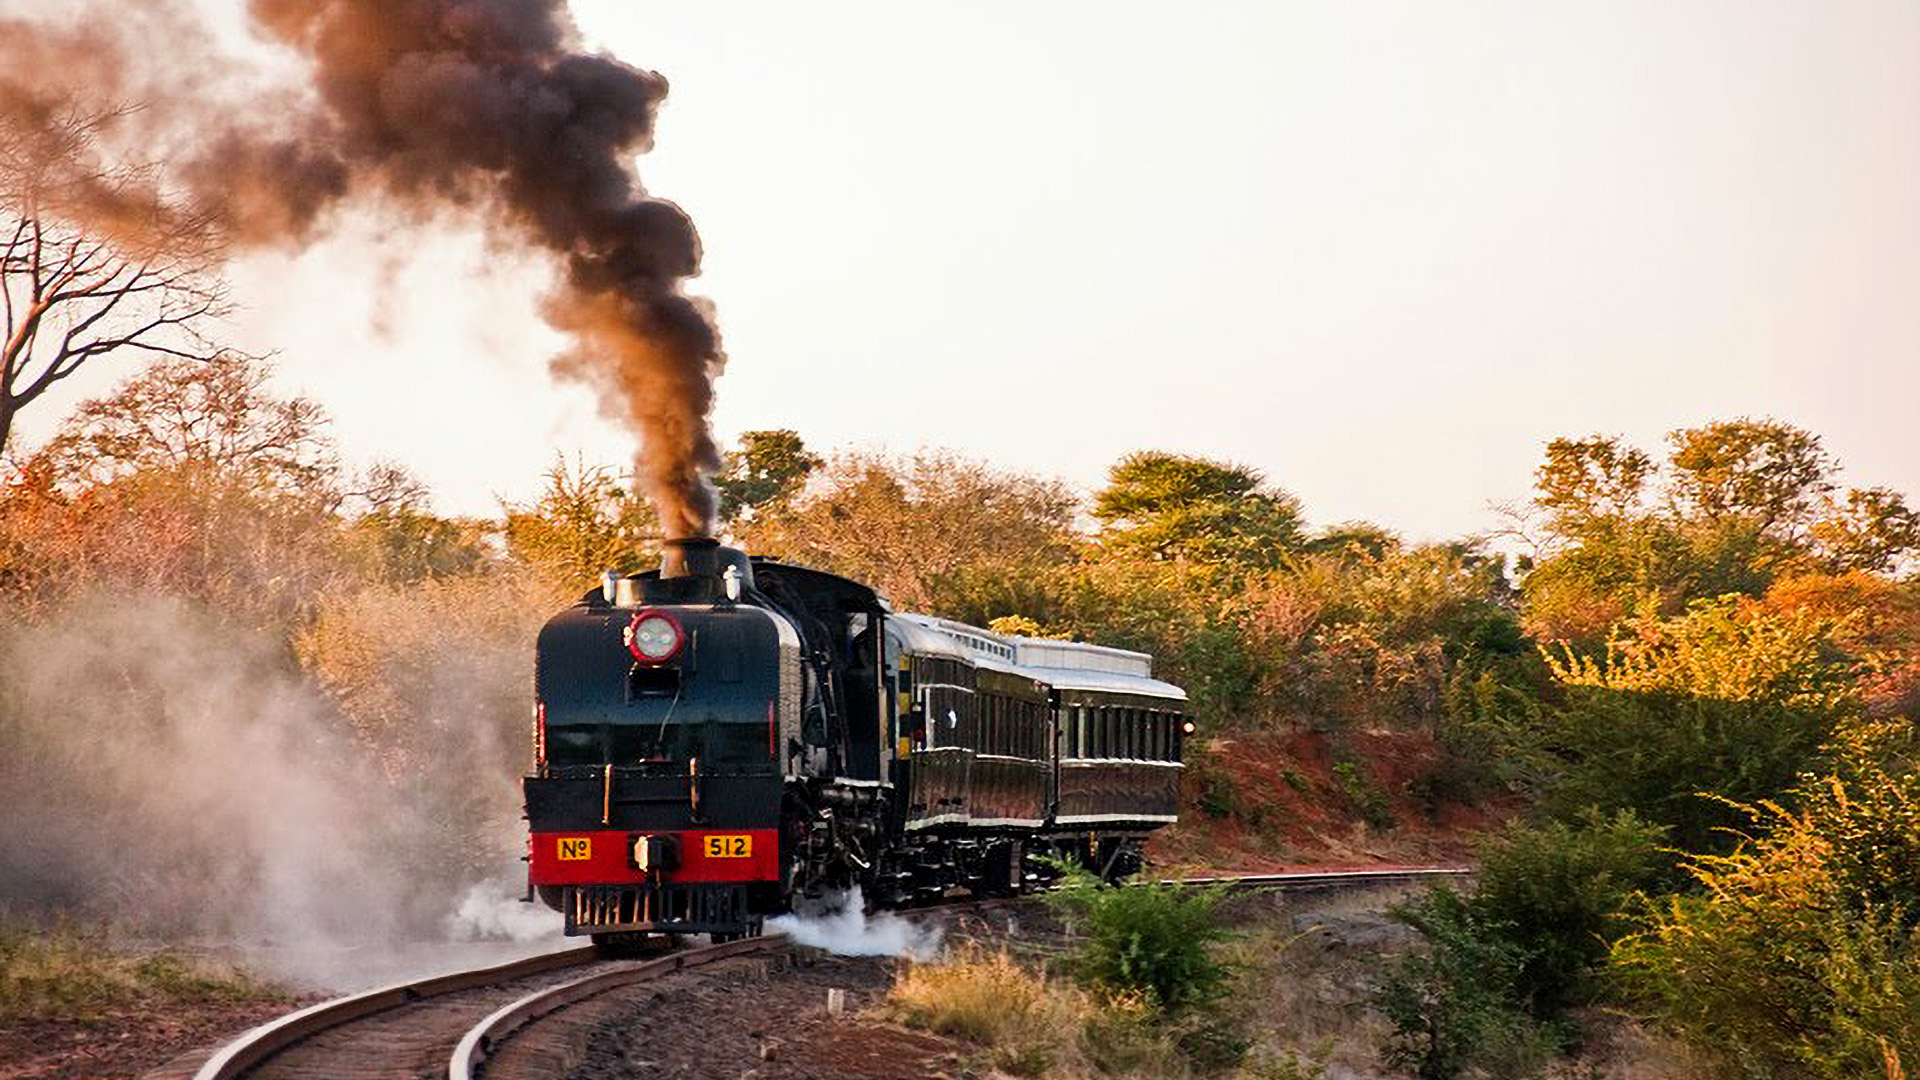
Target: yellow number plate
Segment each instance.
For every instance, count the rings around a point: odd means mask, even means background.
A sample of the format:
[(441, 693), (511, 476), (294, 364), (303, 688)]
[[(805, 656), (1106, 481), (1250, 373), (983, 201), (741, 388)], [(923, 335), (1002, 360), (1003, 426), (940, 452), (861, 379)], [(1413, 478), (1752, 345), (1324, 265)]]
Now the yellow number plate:
[(557, 840), (557, 858), (561, 861), (576, 861), (589, 860), (591, 856), (591, 838), (585, 837), (561, 838)]
[(748, 835), (709, 835), (704, 838), (704, 850), (707, 858), (743, 858), (750, 857), (752, 853), (752, 837)]

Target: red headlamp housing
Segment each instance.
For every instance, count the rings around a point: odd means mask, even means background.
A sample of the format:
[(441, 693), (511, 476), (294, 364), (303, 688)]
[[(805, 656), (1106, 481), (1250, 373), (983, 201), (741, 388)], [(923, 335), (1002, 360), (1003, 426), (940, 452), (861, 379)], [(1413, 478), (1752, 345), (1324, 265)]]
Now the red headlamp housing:
[(649, 665), (664, 664), (677, 656), (684, 646), (686, 635), (680, 621), (668, 612), (653, 609), (643, 609), (635, 614), (623, 633), (623, 641), (638, 662)]

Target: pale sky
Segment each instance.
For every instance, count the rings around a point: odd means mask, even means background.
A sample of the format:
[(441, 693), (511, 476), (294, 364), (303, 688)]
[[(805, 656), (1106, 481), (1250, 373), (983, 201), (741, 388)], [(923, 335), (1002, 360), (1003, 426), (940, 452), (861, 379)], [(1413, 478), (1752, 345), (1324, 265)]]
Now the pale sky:
[[(790, 426), (818, 449), (944, 447), (1091, 488), (1120, 453), (1150, 446), (1246, 462), (1301, 498), (1313, 523), (1366, 518), (1424, 539), (1490, 528), (1489, 502), (1524, 497), (1546, 439), (1607, 431), (1656, 450), (1665, 430), (1736, 415), (1770, 415), (1814, 429), (1847, 464), (1844, 481), (1920, 492), (1920, 5), (1907, 0), (1209, 3), (681, 3), (575, 0), (576, 17), (593, 44), (672, 80), (654, 151), (638, 162), (649, 191), (685, 206), (704, 235), (707, 268), (691, 289), (715, 301), (731, 361), (720, 385), (719, 431)], [(279, 351), (283, 382), (324, 402), (349, 455), (401, 460), (431, 484), (442, 512), (492, 513), (496, 497), (530, 498), (556, 449), (623, 464), (629, 439), (595, 418), (591, 394), (545, 377), (555, 340), (534, 314), (540, 274), (446, 228), (403, 235), (371, 257), (364, 232), (296, 259), (258, 258), (236, 270), (237, 340)], [(26, 438), (39, 439), (78, 394), (101, 392), (118, 372), (101, 372), (24, 416)]]

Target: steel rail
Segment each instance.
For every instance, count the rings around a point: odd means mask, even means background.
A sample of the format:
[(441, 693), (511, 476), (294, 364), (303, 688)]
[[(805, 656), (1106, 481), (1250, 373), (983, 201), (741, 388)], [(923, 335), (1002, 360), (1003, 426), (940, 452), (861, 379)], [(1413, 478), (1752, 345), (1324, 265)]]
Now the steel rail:
[(1198, 887), (1220, 885), (1230, 889), (1270, 887), (1310, 887), (1327, 885), (1384, 883), (1392, 881), (1464, 876), (1473, 872), (1471, 867), (1410, 867), (1398, 869), (1303, 871), (1261, 875), (1245, 875), (1162, 879), (1163, 883)]
[(498, 1009), (467, 1030), (449, 1057), (446, 1075), (452, 1080), (470, 1080), (492, 1050), (519, 1030), (540, 1019), (608, 991), (732, 957), (778, 951), (788, 946), (786, 935), (772, 934), (674, 952), (652, 961), (591, 975), (536, 991)]
[(322, 1002), (257, 1026), (219, 1048), (194, 1074), (193, 1080), (232, 1080), (281, 1051), (320, 1032), (419, 1001), (507, 980), (592, 962), (602, 957), (594, 946), (578, 946), (479, 969), (473, 969), (399, 983)]

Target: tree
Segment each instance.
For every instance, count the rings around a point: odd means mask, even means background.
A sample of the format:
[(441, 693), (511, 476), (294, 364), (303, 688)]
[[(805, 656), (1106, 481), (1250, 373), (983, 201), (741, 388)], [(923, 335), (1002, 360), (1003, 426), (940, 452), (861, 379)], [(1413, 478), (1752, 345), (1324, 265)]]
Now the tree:
[(855, 578), (875, 587), (903, 610), (931, 609), (939, 584), (966, 570), (990, 567), (997, 576), (1065, 557), (1076, 500), (1064, 486), (1054, 481), (996, 471), (981, 463), (942, 453), (923, 453), (901, 460), (866, 454), (846, 454), (830, 462), (818, 484), (787, 507), (753, 522), (747, 537), (753, 548)]
[(0, 340), (0, 449), (6, 448), (17, 413), (90, 361), (122, 352), (204, 360), (224, 354), (203, 335), (207, 324), (227, 312), (226, 288), (217, 273), (224, 255), (223, 242), (210, 217), (181, 211), (163, 202), (146, 169), (105, 164), (98, 150), (99, 139), (123, 112), (71, 112), (41, 126), (0, 112), (0, 308), (4, 308), (4, 338)]
[(1676, 614), (1690, 601), (1733, 593), (1758, 597), (1782, 574), (1893, 569), (1920, 547), (1920, 518), (1889, 488), (1858, 489), (1837, 500), (1833, 495), (1839, 465), (1813, 434), (1780, 421), (1737, 419), (1669, 433), (1672, 450), (1666, 469), (1657, 469), (1650, 456), (1609, 436), (1553, 440), (1538, 471), (1531, 507), (1546, 514), (1542, 535), (1513, 532), (1543, 555), (1526, 576), (1527, 624), (1539, 637), (1596, 645), (1609, 625), (1635, 611)]
[[(341, 468), (333, 443), (324, 430), (329, 421), (319, 404), (305, 397), (279, 397), (271, 391), (272, 365), (260, 359), (228, 353), (201, 360), (166, 356), (107, 396), (83, 402), (37, 455), (62, 483), (102, 484), (144, 470), (207, 472), (251, 490), (314, 494), (326, 488), (334, 504), (341, 496), (334, 486)], [(416, 500), (420, 493), (417, 482), (388, 466), (370, 473), (366, 487), (372, 503)]]
[(1739, 518), (1751, 522), (1763, 532), (1791, 540), (1800, 538), (1827, 494), (1833, 490), (1832, 477), (1839, 467), (1816, 435), (1780, 421), (1741, 419), (1671, 432), (1674, 501), (1680, 507), (1715, 523)]
[(1394, 532), (1376, 524), (1364, 521), (1350, 521), (1327, 527), (1307, 543), (1306, 550), (1311, 553), (1363, 559), (1379, 560), (1402, 548), (1401, 538)]
[(1556, 438), (1548, 444), (1545, 461), (1537, 468), (1535, 504), (1551, 514), (1550, 528), (1558, 536), (1573, 537), (1592, 532), (1598, 524), (1624, 520), (1641, 512), (1645, 488), (1655, 469), (1648, 454), (1622, 444), (1618, 436), (1593, 436), (1583, 439)]
[(1096, 496), (1092, 515), (1103, 524), (1101, 540), (1112, 552), (1158, 559), (1224, 564), (1243, 569), (1270, 568), (1301, 546), (1298, 502), (1286, 493), (1264, 487), (1262, 475), (1254, 469), (1193, 456), (1156, 451), (1138, 451), (1125, 456), (1109, 470), (1108, 485)]
[(1843, 502), (1832, 504), (1826, 517), (1812, 525), (1810, 532), (1825, 569), (1835, 574), (1858, 569), (1875, 573), (1893, 570), (1903, 559), (1920, 550), (1920, 515), (1908, 507), (1900, 494), (1886, 487), (1850, 490)]
[(720, 496), (720, 516), (723, 521), (755, 517), (771, 504), (784, 503), (798, 493), (809, 475), (824, 463), (820, 457), (808, 451), (797, 431), (780, 429), (741, 432), (739, 449), (725, 454), (721, 472), (713, 479)]
[(267, 386), (272, 369), (263, 361), (229, 353), (203, 361), (168, 356), (105, 396), (83, 402), (44, 448), (20, 463), (20, 481), (0, 495), (0, 557), (16, 590), (48, 600), (93, 583), (208, 600), (234, 618), (278, 619), (308, 603), (313, 593), (339, 579), (338, 526), (342, 507), (355, 498), (372, 505), (419, 497), (418, 484), (394, 469), (380, 470), (348, 490), (321, 409), (308, 399), (278, 397)]
[(546, 474), (547, 487), (534, 507), (507, 507), (505, 537), (509, 552), (515, 559), (563, 582), (585, 585), (605, 570), (637, 570), (657, 560), (659, 534), (647, 505), (605, 467), (588, 467), (578, 461), (571, 465), (560, 457)]

